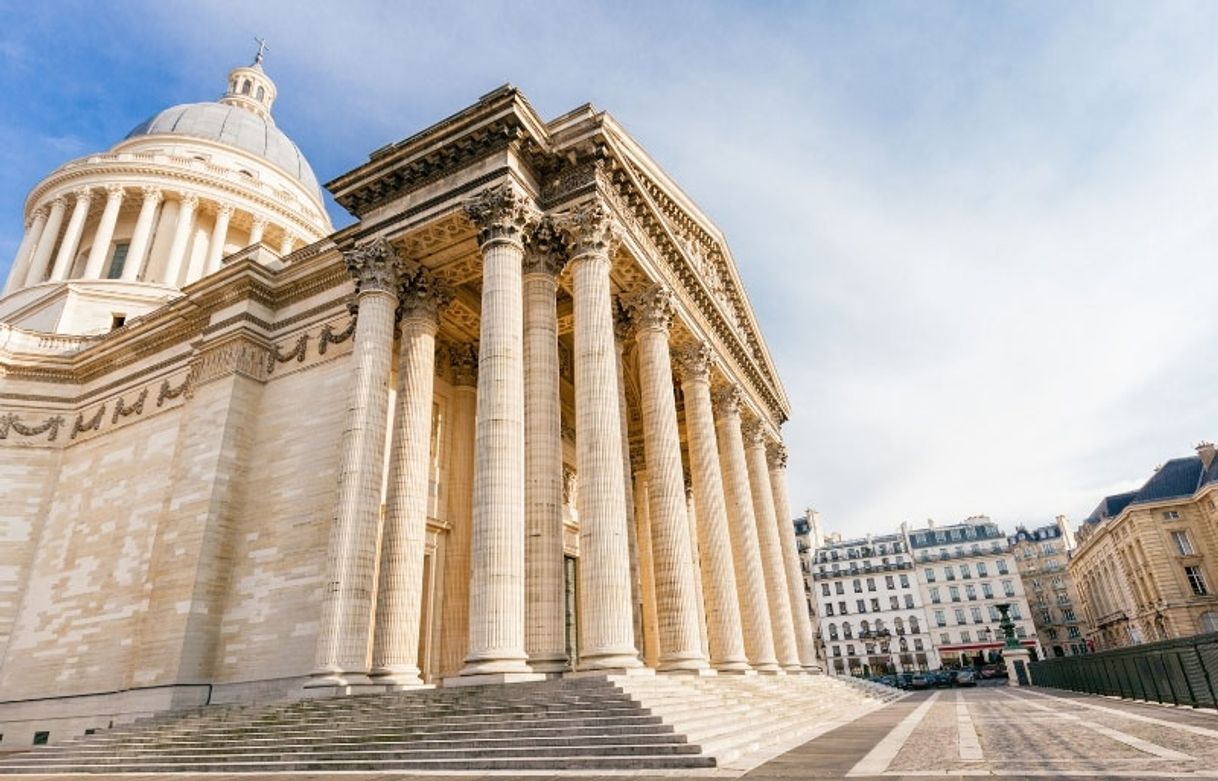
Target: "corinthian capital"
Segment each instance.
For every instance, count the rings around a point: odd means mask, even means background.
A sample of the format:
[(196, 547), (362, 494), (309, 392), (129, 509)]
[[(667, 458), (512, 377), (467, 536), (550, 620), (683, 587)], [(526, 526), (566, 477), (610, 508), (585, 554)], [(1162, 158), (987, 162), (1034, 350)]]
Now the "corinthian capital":
[(565, 241), (571, 258), (576, 258), (586, 255), (610, 256), (621, 240), (621, 231), (618, 224), (602, 201), (592, 200), (581, 204), (556, 216), (556, 224)]
[(473, 343), (453, 343), (448, 346), (447, 358), (452, 372), (454, 386), (475, 386), (477, 382), (478, 364), (479, 359), (477, 345)]
[(141, 188), (142, 197), (146, 201), (150, 201), (155, 204), (160, 202), (163, 197), (163, 192), (160, 187), (152, 185), (146, 185)]
[(764, 425), (760, 420), (753, 418), (749, 418), (742, 423), (742, 433), (746, 446), (764, 446), (766, 431)]
[(525, 246), (524, 273), (541, 273), (557, 276), (567, 261), (566, 248), (552, 218), (547, 216), (541, 218), (533, 228), (525, 237)]
[(93, 192), (91, 188), (86, 186), (82, 186), (73, 190), (73, 196), (75, 197), (77, 204), (82, 203), (86, 204), (90, 203), (93, 197)]
[(656, 330), (667, 332), (671, 326), (675, 311), (675, 299), (670, 290), (662, 284), (653, 284), (632, 292), (624, 297), (623, 302), (629, 313), (632, 320), (639, 329)]
[(448, 284), (420, 266), (399, 273), (399, 304), (402, 316), (406, 318), (417, 317), (434, 321), (438, 320), (440, 310), (451, 301), (452, 291)]
[(784, 444), (775, 440), (767, 445), (767, 459), (770, 470), (778, 470), (786, 468), (788, 453)]
[(399, 292), (399, 278), (401, 270), (401, 262), (396, 250), (385, 238), (377, 238), (343, 253), (344, 260), (350, 274), (355, 278), (357, 298), (361, 293), (374, 291), (387, 292), (397, 296)]
[(506, 241), (518, 244), (522, 243), (523, 235), (527, 228), (537, 220), (539, 214), (531, 199), (510, 183), (502, 183), (482, 191), (464, 203), (465, 214), (477, 228), (479, 245), (484, 246), (495, 241)]
[(683, 383), (696, 382), (709, 382), (710, 376), (710, 367), (713, 354), (712, 350), (707, 342), (698, 340), (684, 343), (673, 349), (673, 360), (677, 374)]
[(714, 410), (717, 416), (722, 417), (738, 414), (742, 394), (738, 385), (732, 384), (716, 389), (712, 394), (712, 402)]

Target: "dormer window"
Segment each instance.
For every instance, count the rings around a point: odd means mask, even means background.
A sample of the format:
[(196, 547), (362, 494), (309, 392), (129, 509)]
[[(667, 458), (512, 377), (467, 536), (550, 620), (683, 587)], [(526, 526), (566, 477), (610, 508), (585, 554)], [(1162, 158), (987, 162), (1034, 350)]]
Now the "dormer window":
[(263, 102), (265, 97), (265, 91), (264, 87), (260, 86), (257, 88), (256, 97), (257, 101)]
[(251, 82), (247, 79), (243, 81), (241, 89), (241, 95), (249, 95), (251, 91)]

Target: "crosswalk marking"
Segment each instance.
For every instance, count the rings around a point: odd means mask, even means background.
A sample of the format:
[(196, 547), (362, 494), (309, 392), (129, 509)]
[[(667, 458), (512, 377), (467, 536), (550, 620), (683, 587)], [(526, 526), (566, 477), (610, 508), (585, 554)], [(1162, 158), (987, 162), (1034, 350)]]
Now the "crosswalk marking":
[(983, 755), (978, 736), (962, 693), (956, 690), (955, 695), (958, 732), (959, 756), (962, 761), (974, 762), (983, 761)]

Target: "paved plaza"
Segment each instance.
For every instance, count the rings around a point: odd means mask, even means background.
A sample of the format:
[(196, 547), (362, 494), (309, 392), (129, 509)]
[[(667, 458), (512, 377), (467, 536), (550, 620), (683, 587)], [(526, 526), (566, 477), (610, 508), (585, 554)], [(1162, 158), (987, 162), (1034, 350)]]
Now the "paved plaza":
[[(974, 689), (919, 692), (743, 772), (739, 769), (637, 774), (627, 771), (591, 775), (584, 773), (543, 773), (525, 776), (485, 772), (422, 775), (409, 773), (282, 774), (276, 777), (315, 780), (333, 777), (348, 779), (456, 779), (563, 778), (569, 781), (601, 779), (743, 778), (752, 781), (800, 779), (895, 779), (1000, 777), (1005, 778), (1218, 778), (1218, 717), (1216, 713), (1117, 700), (1054, 690), (987, 687)], [(174, 774), (179, 781), (265, 779), (267, 774)], [(148, 773), (90, 777), (133, 779), (157, 777)], [(51, 775), (24, 778), (64, 778)]]

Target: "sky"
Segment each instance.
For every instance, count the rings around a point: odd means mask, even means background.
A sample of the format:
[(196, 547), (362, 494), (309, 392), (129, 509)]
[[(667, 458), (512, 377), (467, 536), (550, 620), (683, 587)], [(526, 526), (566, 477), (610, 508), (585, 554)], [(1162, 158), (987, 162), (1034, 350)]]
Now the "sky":
[[(548, 119), (588, 101), (614, 115), (724, 231), (791, 402), (791, 420), (785, 425), (792, 510), (817, 507), (828, 530), (853, 535), (986, 513), (1004, 527), (1049, 523), (1060, 513), (1079, 523), (1104, 495), (1136, 487), (1161, 463), (1218, 436), (1218, 307), (1218, 3), (1142, 2), (534, 2), (225, 2), (21, 3), (0, 1), (0, 273), (5, 273), (21, 237), (24, 197), (40, 179), (71, 158), (105, 150), (146, 117), (169, 105), (219, 98), (229, 69), (252, 59), (255, 35), (269, 41), (265, 67), (278, 86), (275, 120), (303, 150), (323, 183), (356, 166), (374, 149), (417, 132), (509, 81)], [(352, 220), (330, 201), (336, 227)]]

